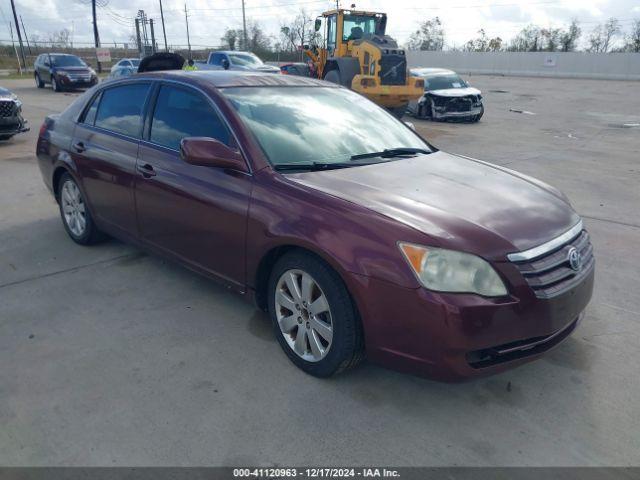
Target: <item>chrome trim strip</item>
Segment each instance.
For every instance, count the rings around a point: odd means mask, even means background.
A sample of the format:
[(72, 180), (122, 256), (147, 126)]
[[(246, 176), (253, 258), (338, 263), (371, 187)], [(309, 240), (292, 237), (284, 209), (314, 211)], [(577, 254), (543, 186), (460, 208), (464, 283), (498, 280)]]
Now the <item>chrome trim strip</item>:
[(569, 230), (557, 237), (543, 244), (525, 251), (511, 253), (506, 256), (511, 262), (520, 262), (534, 259), (543, 255), (561, 246), (580, 234), (583, 229), (583, 222), (581, 220)]

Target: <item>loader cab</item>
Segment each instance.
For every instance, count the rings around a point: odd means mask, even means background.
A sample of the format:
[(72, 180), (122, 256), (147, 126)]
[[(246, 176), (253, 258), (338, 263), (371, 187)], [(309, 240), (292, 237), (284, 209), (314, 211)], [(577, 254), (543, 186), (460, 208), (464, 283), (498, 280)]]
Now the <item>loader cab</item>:
[(334, 56), (344, 56), (348, 53), (350, 41), (357, 40), (375, 35), (384, 36), (386, 28), (387, 17), (385, 13), (365, 12), (339, 9), (323, 13), (322, 17), (316, 18), (315, 28), (318, 33), (322, 29), (324, 23), (324, 46), (327, 51), (329, 57)]

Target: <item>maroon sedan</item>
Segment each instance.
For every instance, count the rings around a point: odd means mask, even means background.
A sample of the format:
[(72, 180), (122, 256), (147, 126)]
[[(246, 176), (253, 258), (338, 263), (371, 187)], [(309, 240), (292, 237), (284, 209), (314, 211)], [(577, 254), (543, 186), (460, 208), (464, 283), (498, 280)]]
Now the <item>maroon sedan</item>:
[(37, 153), (43, 178), (58, 202), (64, 227), (73, 241), (86, 246), (110, 235), (175, 260), (230, 287), (269, 312), (277, 339), (292, 362), (311, 375), (329, 376), (357, 364), (364, 357), (391, 367), (448, 381), (497, 372), (532, 359), (560, 343), (574, 330), (591, 296), (594, 276), (592, 247), (581, 220), (562, 193), (538, 180), (481, 161), (441, 152), (382, 109), (348, 89), (305, 77), (211, 71), (207, 72), (155, 72), (103, 84), (80, 96), (63, 114), (48, 117), (40, 130)]

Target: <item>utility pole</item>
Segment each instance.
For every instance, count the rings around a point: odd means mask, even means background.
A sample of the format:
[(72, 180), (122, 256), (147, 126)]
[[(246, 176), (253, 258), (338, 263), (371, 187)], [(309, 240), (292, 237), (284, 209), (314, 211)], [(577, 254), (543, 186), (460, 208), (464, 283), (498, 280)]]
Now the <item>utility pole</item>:
[(185, 12), (186, 30), (187, 34), (188, 50), (189, 53), (188, 56), (190, 60), (192, 58), (189, 31), (188, 15), (187, 10), (187, 6), (185, 2)]
[(18, 21), (18, 17), (16, 12), (14, 0), (11, 0), (11, 4), (13, 12), (14, 19), (14, 23), (16, 27), (16, 30), (20, 47), (20, 51), (23, 65), (25, 70), (27, 68), (25, 56), (23, 43), (20, 29)]
[(156, 44), (154, 30), (154, 20), (152, 19), (149, 20), (150, 27), (151, 43), (152, 47), (152, 51), (155, 55), (156, 51)]
[(243, 28), (243, 38), (244, 42), (243, 49), (245, 50), (249, 50), (248, 46), (247, 35), (246, 23), (245, 10), (245, 0), (242, 0), (242, 8)]
[[(97, 25), (96, 8), (96, 0), (92, 0), (92, 9), (93, 23), (94, 39), (95, 47), (96, 49), (100, 47), (100, 42), (98, 29)], [(101, 62), (97, 60), (97, 65), (98, 73), (102, 72)], [(97, 57), (97, 51), (96, 54)]]
[(166, 35), (164, 18), (163, 11), (162, 0), (159, 0), (161, 17), (162, 26), (164, 41), (165, 47), (165, 51), (168, 51), (167, 40)]
[(142, 47), (139, 20), (139, 18), (135, 18), (135, 24), (136, 34), (138, 53), (139, 57), (143, 57), (142, 51)]
[(23, 20), (20, 14), (20, 20), (22, 27), (22, 31), (24, 34), (28, 49), (29, 53), (29, 55), (33, 55), (32, 54), (29, 42), (28, 36), (25, 29)]
[(22, 67), (21, 67), (19, 55), (15, 45), (13, 33), (13, 27), (11, 22), (9, 22), (10, 29), (10, 33), (12, 44), (16, 57), (18, 65), (18, 70), (21, 75), (22, 73)]

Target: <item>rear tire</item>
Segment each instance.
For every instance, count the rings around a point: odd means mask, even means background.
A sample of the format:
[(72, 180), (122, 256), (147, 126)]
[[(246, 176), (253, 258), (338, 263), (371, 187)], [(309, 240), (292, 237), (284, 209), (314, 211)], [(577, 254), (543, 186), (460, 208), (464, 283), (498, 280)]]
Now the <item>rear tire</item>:
[(83, 195), (76, 182), (70, 174), (65, 173), (60, 176), (57, 190), (59, 207), (63, 225), (67, 233), (74, 242), (83, 245), (89, 245), (97, 243), (103, 240), (105, 236), (96, 226), (92, 218)]
[(37, 72), (35, 74), (35, 81), (37, 88), (44, 88), (45, 84), (42, 80)]
[[(268, 307), (275, 334), (284, 352), (295, 365), (306, 373), (318, 377), (328, 377), (354, 367), (364, 358), (364, 346), (362, 329), (357, 311), (341, 278), (330, 266), (314, 255), (300, 251), (293, 251), (280, 258), (272, 269), (268, 283)], [(321, 337), (315, 348), (312, 342)], [(326, 308), (317, 307), (319, 303), (323, 304)], [(296, 287), (288, 288), (293, 283)]]

